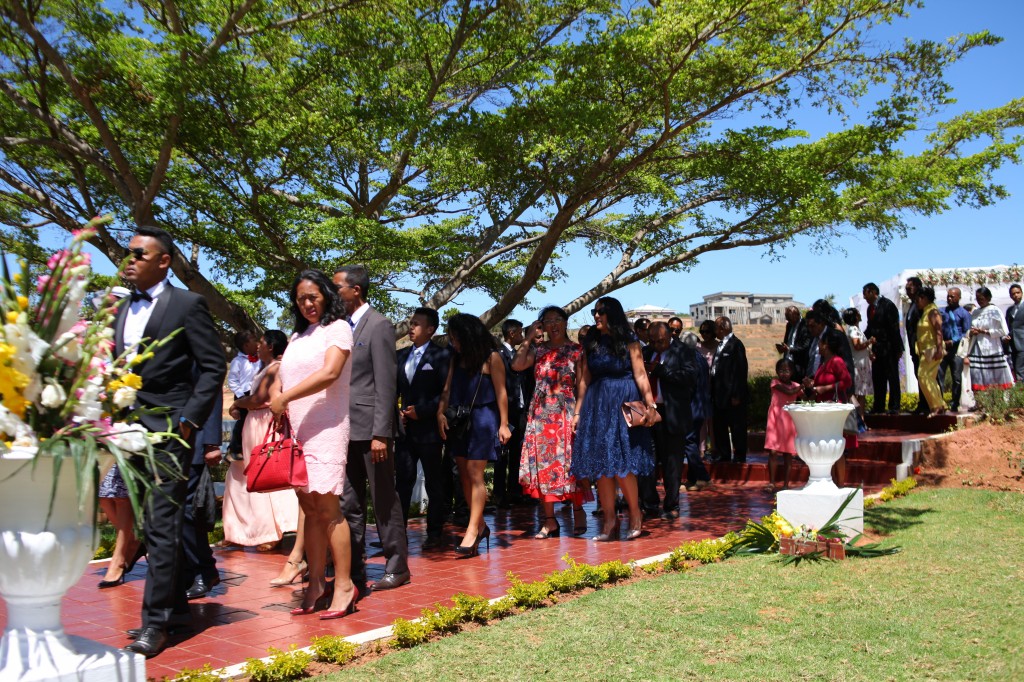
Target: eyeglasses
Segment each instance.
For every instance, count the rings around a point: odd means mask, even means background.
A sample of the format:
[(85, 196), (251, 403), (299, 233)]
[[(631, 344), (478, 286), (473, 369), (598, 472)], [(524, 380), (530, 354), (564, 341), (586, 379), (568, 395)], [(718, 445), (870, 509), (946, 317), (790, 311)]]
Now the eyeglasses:
[(554, 319), (544, 320), (541, 321), (541, 325), (546, 327), (555, 326), (561, 323), (562, 321), (559, 317)]
[(138, 260), (145, 260), (144, 257), (148, 252), (145, 248), (139, 247), (132, 248), (125, 248), (125, 258), (129, 259)]
[(591, 310), (592, 316), (596, 317), (599, 316), (604, 315), (606, 314), (604, 309), (602, 308), (596, 308), (596, 307)]

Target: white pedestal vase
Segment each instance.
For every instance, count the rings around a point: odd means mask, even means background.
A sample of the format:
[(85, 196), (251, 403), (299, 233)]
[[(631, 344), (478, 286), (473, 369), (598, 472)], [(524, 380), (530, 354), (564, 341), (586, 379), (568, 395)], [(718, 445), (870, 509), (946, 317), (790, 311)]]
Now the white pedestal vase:
[[(34, 461), (35, 449), (16, 449), (0, 457), (0, 594), (7, 605), (7, 623), (0, 645), (0, 679), (24, 682), (38, 680), (145, 680), (145, 662), (143, 657), (99, 644), (83, 638), (66, 635), (60, 617), (61, 601), (64, 595), (81, 577), (93, 554), (95, 511), (92, 503), (79, 510), (79, 485), (72, 460), (64, 460), (54, 489), (54, 458), (41, 457)], [(95, 490), (92, 476), (80, 484), (86, 487), (83, 499), (94, 500)], [(107, 455), (104, 469), (109, 469), (114, 459)]]
[(798, 456), (806, 463), (810, 471), (808, 484), (801, 490), (782, 491), (777, 496), (777, 512), (794, 525), (805, 525), (812, 528), (821, 528), (852, 493), (858, 492), (843, 513), (840, 525), (849, 538), (863, 531), (863, 492), (853, 488), (837, 488), (831, 476), (832, 467), (844, 453), (846, 443), (843, 430), (847, 416), (854, 408), (853, 404), (824, 402), (812, 404), (791, 404), (784, 408), (793, 420), (797, 433), (795, 441)]

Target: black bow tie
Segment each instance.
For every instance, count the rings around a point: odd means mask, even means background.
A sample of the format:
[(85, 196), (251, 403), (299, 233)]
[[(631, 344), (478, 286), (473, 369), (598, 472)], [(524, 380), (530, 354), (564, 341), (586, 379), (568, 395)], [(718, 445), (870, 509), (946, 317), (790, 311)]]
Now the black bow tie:
[(137, 302), (143, 300), (151, 302), (153, 300), (151, 295), (146, 291), (133, 290), (131, 293), (131, 303)]

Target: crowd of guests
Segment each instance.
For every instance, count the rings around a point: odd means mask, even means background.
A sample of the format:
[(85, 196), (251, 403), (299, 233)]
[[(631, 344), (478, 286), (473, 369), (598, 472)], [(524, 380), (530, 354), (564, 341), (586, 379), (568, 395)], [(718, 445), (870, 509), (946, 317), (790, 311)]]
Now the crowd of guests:
[[(679, 518), (680, 490), (699, 492), (711, 482), (704, 460), (745, 463), (750, 396), (746, 350), (727, 317), (703, 321), (696, 334), (684, 331), (682, 319), (630, 324), (618, 299), (603, 296), (591, 310), (593, 321), (571, 339), (565, 309), (547, 306), (530, 325), (505, 320), (499, 342), (476, 316), (458, 313), (445, 322), (446, 345), (434, 340), (442, 326), (436, 309), (416, 308), (408, 323), (408, 345), (396, 351), (394, 324), (368, 304), (371, 277), (363, 266), (345, 266), (330, 275), (314, 270), (300, 272), (288, 294), (294, 330), (236, 334), (237, 355), (226, 372), (236, 426), (229, 445), (223, 509), (225, 541), (265, 551), (276, 550), (284, 534), (295, 532), (295, 543), (271, 585), (279, 588), (303, 580), (302, 600), (290, 613), (325, 620), (344, 617), (372, 590), (396, 589), (410, 582), (407, 520), (420, 468), (428, 500), (423, 551), (448, 551), (465, 560), (491, 548), (484, 470), (494, 468), (494, 501), (501, 507), (531, 502), (538, 508), (537, 541), (561, 536), (555, 504), (572, 507), (572, 534), (600, 542), (641, 537), (645, 517)], [(106, 484), (104, 508), (119, 530), (114, 557), (100, 588), (117, 586), (141, 555), (149, 558), (142, 627), (128, 632), (136, 640), (126, 648), (151, 657), (166, 647), (169, 633), (188, 624), (187, 600), (205, 596), (220, 580), (204, 537), (211, 521), (199, 503), (209, 485), (207, 466), (219, 458), (220, 390), (225, 374), (213, 321), (201, 297), (172, 287), (166, 280), (175, 246), (163, 230), (142, 227), (130, 243), (125, 278), (135, 286), (119, 312), (115, 337), (119, 352), (145, 337), (163, 338), (180, 326), (186, 330), (140, 366), (144, 386), (138, 405), (169, 409), (182, 440), (160, 450), (167, 464), (186, 472), (186, 481), (162, 481), (160, 494), (147, 497), (144, 538), (136, 538), (116, 478)], [(897, 308), (870, 283), (863, 288), (869, 307), (864, 332), (856, 309), (840, 314), (823, 300), (803, 316), (789, 309), (772, 394), (766, 446), (772, 453), (772, 481), (781, 455), (787, 485), (795, 435), (782, 407), (800, 398), (859, 402), (873, 389), (875, 411), (899, 409), (898, 357), (902, 350)], [(1024, 349), (1014, 335), (1024, 321), (1017, 285), (1013, 313), (993, 314), (987, 289), (977, 291), (978, 307), (969, 318), (956, 310), (960, 292), (951, 289), (946, 308), (936, 309), (933, 290), (907, 281), (916, 313), (906, 321), (925, 400), (934, 414), (945, 409), (935, 376), (968, 365), (973, 386), (1009, 385), (1008, 366), (994, 360), (1004, 338)], [(301, 442), (309, 484), (271, 493), (248, 492), (245, 471), (252, 448), (283, 428)], [(370, 586), (366, 571), (367, 492), (385, 561), (384, 575)], [(600, 523), (592, 534), (583, 507), (596, 490)], [(465, 530), (448, 545), (443, 528), (449, 519)]]

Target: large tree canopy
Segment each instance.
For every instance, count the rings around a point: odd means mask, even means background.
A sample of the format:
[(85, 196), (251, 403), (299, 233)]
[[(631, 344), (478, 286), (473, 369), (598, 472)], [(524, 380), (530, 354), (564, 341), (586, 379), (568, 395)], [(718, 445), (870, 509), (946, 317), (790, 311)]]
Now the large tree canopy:
[[(185, 248), (172, 267), (184, 284), (207, 297), (215, 314), (236, 329), (266, 316), (266, 300), (280, 300), (298, 269), (359, 261), (375, 273), (374, 301), (395, 313), (410, 305), (445, 306), (467, 289), (483, 290), (495, 303), (481, 318), (495, 324), (543, 282), (563, 276), (556, 259), (575, 243), (612, 263), (607, 276), (584, 285), (567, 307), (573, 313), (601, 295), (666, 270), (691, 267), (704, 253), (748, 246), (778, 249), (801, 235), (821, 244), (848, 230), (866, 230), (882, 244), (907, 232), (906, 216), (935, 214), (955, 203), (984, 205), (1006, 194), (991, 175), (1002, 163), (1018, 161), (1023, 100), (938, 123), (918, 153), (906, 153), (904, 143), (922, 119), (936, 120), (953, 100), (942, 71), (972, 49), (999, 41), (988, 33), (888, 46), (874, 40), (876, 26), (904, 19), (919, 3), (903, 0), (665, 0), (646, 3), (591, 0), (340, 0), (134, 0), (0, 0), (0, 238), (6, 248), (32, 255), (41, 227), (52, 225), (69, 230), (98, 213), (115, 212), (115, 227), (100, 232), (94, 244), (116, 262), (134, 225), (154, 222), (168, 228)], [(801, 107), (820, 107), (837, 114), (837, 131), (812, 140), (796, 126)]]

